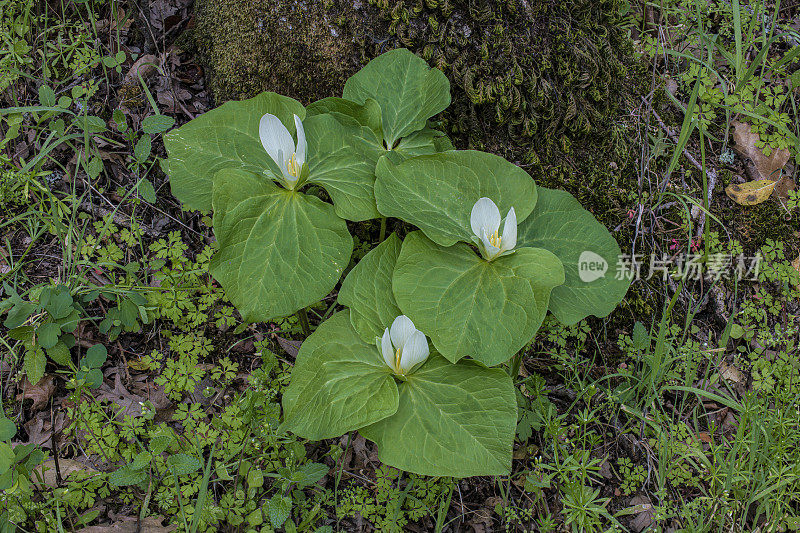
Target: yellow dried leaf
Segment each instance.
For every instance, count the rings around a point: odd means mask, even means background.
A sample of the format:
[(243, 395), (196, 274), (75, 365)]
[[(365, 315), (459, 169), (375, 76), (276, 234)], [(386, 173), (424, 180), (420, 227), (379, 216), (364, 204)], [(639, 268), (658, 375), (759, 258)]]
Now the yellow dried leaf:
[(778, 182), (773, 180), (762, 179), (764, 180), (751, 181), (741, 184), (733, 184), (726, 187), (725, 192), (732, 200), (741, 205), (748, 205), (746, 206), (756, 205), (765, 201), (769, 198)]

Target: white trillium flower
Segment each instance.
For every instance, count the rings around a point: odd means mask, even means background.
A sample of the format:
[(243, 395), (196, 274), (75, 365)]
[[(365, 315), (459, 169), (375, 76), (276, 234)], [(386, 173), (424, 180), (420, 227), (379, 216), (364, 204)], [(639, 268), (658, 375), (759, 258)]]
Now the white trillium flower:
[(382, 338), (377, 339), (378, 348), (387, 364), (397, 375), (404, 376), (410, 371), (428, 358), (429, 354), (429, 349), (426, 337), (422, 332), (416, 329), (412, 321), (404, 315), (400, 315), (394, 321), (390, 329), (386, 328)]
[(494, 202), (490, 198), (482, 197), (473, 206), (470, 219), (472, 230), (481, 245), (484, 258), (490, 261), (511, 251), (516, 246), (517, 236), (517, 221), (514, 208), (511, 207), (505, 220), (502, 235), (499, 233), (501, 221), (500, 211)]
[(296, 186), (302, 174), (306, 160), (307, 144), (303, 126), (299, 117), (294, 114), (297, 136), (297, 143), (295, 144), (289, 131), (275, 115), (268, 113), (262, 116), (259, 126), (259, 132), (261, 143), (268, 154), (281, 170), (284, 183), (288, 189), (293, 190)]

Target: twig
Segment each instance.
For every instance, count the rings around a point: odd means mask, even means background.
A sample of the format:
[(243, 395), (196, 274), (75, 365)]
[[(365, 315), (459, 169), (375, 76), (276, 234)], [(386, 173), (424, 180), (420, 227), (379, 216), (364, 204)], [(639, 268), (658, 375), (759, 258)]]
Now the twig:
[[(79, 205), (81, 209), (90, 213), (97, 217), (103, 218), (112, 214), (114, 225), (121, 226), (131, 229), (131, 221), (117, 211), (113, 211), (99, 206), (94, 205), (87, 201), (85, 201)], [(139, 227), (146, 236), (153, 238), (157, 238), (164, 235), (162, 233), (142, 224)]]

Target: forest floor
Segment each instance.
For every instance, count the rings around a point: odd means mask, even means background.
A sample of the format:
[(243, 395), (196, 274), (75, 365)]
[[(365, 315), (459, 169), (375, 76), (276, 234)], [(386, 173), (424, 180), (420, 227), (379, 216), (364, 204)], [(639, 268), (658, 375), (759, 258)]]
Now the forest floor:
[[(627, 215), (620, 272), (635, 258), (640, 265), (625, 303), (608, 317), (566, 327), (549, 318), (526, 351), (517, 381), (518, 423), (511, 476), (458, 479), (421, 477), (381, 465), (374, 444), (355, 433), (316, 443), (276, 431), (281, 419), (280, 399), (304, 336), (300, 315), (269, 323), (245, 324), (208, 271), (215, 245), (209, 213), (182, 211), (163, 170), (163, 134), (218, 105), (207, 92), (204, 67), (180, 38), (194, 24), (190, 0), (134, 2), (0, 0), (0, 320), (0, 531), (160, 532), (165, 531), (691, 531), (783, 531), (800, 529), (800, 198), (795, 183), (800, 145), (800, 6), (788, 3), (700, 0), (668, 0), (660, 7), (633, 7), (625, 20), (639, 56), (657, 81), (637, 117), (644, 134), (636, 174), (628, 177), (634, 207)], [(366, 223), (350, 266), (377, 241), (378, 224)], [(336, 292), (308, 310), (312, 329), (336, 303)], [(674, 125), (648, 105), (657, 92), (679, 119)]]

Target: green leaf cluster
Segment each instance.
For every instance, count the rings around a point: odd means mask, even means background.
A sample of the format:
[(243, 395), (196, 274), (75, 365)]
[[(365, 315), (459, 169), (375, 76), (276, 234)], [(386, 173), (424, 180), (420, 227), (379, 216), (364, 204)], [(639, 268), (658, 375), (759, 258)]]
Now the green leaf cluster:
[[(332, 438), (355, 429), (378, 444), (381, 459), (389, 465), (424, 475), (463, 476), (509, 473), (517, 415), (513, 379), (499, 366), (521, 350), (535, 335), (549, 310), (564, 324), (573, 324), (589, 315), (606, 316), (623, 297), (630, 281), (612, 276), (621, 250), (606, 229), (568, 193), (540, 188), (524, 170), (498, 156), (482, 152), (454, 150), (447, 137), (431, 128), (428, 120), (450, 104), (449, 85), (445, 76), (409, 51), (400, 49), (379, 56), (346, 82), (342, 97), (325, 98), (305, 108), (295, 100), (267, 92), (249, 100), (228, 103), (165, 135), (172, 192), (190, 209), (212, 210), (218, 250), (211, 261), (211, 272), (247, 321), (265, 321), (289, 315), (322, 299), (335, 287), (350, 260), (353, 243), (345, 221), (359, 222), (380, 216), (397, 218), (418, 228), (402, 241), (394, 234), (365, 256), (343, 281), (338, 302), (348, 308), (325, 321), (302, 345), (284, 399), (284, 428), (309, 439)], [(427, 360), (407, 375), (395, 376), (375, 342), (398, 315), (406, 315), (433, 345)], [(490, 198), (503, 214), (515, 209), (518, 234), (515, 248), (489, 261), (475, 251), (480, 241), (471, 228), (471, 209), (480, 198)], [(299, 180), (288, 184), (277, 164), (262, 145), (258, 126), (265, 112), (277, 117), (297, 145), (307, 142), (307, 158), (294, 170), (287, 168)]]

